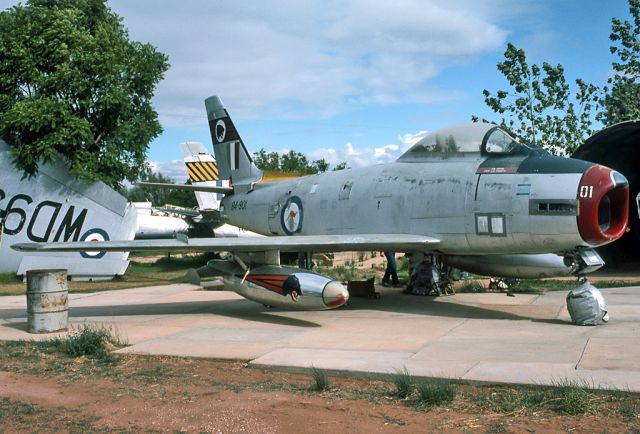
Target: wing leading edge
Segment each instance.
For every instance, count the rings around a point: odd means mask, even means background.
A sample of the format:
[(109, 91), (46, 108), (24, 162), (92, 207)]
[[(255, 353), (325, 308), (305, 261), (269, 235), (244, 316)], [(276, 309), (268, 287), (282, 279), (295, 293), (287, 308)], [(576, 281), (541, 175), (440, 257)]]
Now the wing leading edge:
[(166, 183), (144, 182), (138, 182), (134, 185), (145, 186), (168, 189), (183, 190), (198, 192), (209, 192), (214, 193), (229, 194), (233, 192), (233, 187), (213, 186), (196, 185), (188, 184), (172, 184)]
[(359, 234), (357, 235), (313, 235), (291, 236), (252, 237), (236, 238), (199, 238), (191, 239), (183, 238), (168, 240), (145, 240), (88, 242), (44, 243), (24, 243), (11, 245), (12, 249), (23, 252), (82, 251), (103, 251), (107, 252), (122, 251), (155, 251), (170, 252), (210, 251), (259, 252), (269, 250), (277, 250), (285, 252), (307, 251), (312, 252), (393, 250), (398, 251), (418, 251), (433, 250), (440, 240), (427, 236), (404, 234)]

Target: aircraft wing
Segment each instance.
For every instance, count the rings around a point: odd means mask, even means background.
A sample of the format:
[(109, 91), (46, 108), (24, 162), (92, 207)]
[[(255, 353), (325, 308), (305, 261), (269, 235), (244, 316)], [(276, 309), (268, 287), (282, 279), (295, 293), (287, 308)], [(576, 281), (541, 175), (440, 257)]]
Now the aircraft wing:
[(197, 217), (201, 215), (201, 213), (195, 209), (191, 209), (179, 207), (167, 206), (162, 207), (154, 207), (154, 209), (163, 212), (170, 213), (178, 215), (185, 217)]
[(195, 191), (228, 194), (233, 192), (233, 187), (215, 186), (206, 186), (183, 184), (157, 183), (153, 182), (139, 182), (134, 185), (171, 189), (182, 190)]
[(358, 234), (356, 235), (312, 235), (290, 236), (251, 237), (231, 238), (199, 238), (189, 239), (185, 237), (167, 240), (150, 240), (83, 242), (33, 243), (24, 243), (11, 245), (12, 249), (23, 252), (76, 251), (146, 251), (177, 252), (204, 251), (259, 252), (270, 250), (277, 250), (285, 252), (298, 252), (371, 251), (381, 250), (406, 251), (418, 251), (433, 250), (440, 240), (428, 236), (405, 234)]

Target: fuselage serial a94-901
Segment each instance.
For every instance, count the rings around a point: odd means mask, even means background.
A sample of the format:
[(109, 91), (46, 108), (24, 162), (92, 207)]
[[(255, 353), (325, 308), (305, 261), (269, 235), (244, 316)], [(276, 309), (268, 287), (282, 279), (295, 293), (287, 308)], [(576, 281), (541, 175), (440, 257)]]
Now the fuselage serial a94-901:
[(43, 251), (93, 250), (108, 251), (199, 251), (222, 250), (232, 252), (231, 259), (224, 261), (211, 261), (208, 265), (222, 276), (226, 285), (245, 297), (268, 305), (302, 309), (324, 309), (337, 307), (348, 301), (348, 291), (339, 283), (306, 269), (279, 265), (279, 252), (384, 251), (406, 252), (414, 257), (437, 255), (442, 262), (468, 271), (491, 275), (527, 278), (587, 273), (603, 265), (603, 261), (592, 248), (617, 240), (626, 230), (629, 204), (629, 186), (624, 176), (610, 168), (584, 161), (551, 155), (539, 147), (520, 143), (499, 126), (482, 123), (455, 126), (428, 134), (393, 163), (317, 174), (293, 179), (265, 182), (262, 171), (256, 167), (219, 97), (213, 96), (205, 101), (217, 167), (221, 179), (231, 179), (232, 187), (194, 185), (174, 187), (223, 194), (219, 212), (223, 221), (266, 236), (229, 239), (214, 238), (88, 243), (39, 243), (15, 245), (18, 250)]

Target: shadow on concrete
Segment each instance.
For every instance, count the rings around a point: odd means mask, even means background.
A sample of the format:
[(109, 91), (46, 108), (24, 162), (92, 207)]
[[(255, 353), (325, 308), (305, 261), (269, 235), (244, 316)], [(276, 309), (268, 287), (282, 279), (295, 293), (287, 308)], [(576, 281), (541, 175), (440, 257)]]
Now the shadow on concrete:
[[(0, 327), (4, 327), (11, 328), (22, 331), (26, 332), (27, 330), (27, 321), (24, 321), (20, 322), (14, 322), (2, 324)], [(45, 335), (49, 333), (47, 333), (39, 333), (36, 335)]]
[[(69, 308), (70, 317), (89, 317), (168, 315), (212, 314), (231, 318), (270, 324), (309, 328), (322, 326), (317, 323), (287, 316), (291, 311), (274, 308), (269, 308), (248, 300), (208, 300), (203, 301), (175, 302), (171, 303), (89, 306), (74, 307), (72, 302)], [(385, 312), (441, 317), (496, 320), (522, 320), (553, 324), (572, 324), (555, 317), (544, 318), (517, 314), (506, 310), (515, 308), (513, 305), (504, 305), (505, 311), (495, 307), (484, 307), (459, 303), (442, 302), (443, 298), (438, 297), (407, 295), (398, 290), (386, 291), (380, 299), (352, 298), (346, 306), (340, 308), (335, 312), (370, 310)], [(0, 318), (4, 319), (26, 317), (26, 310), (13, 308), (4, 310), (0, 309)], [(332, 315), (331, 311), (326, 311), (327, 315)], [(455, 295), (445, 297), (452, 297), (455, 301)]]
[[(309, 328), (321, 326), (317, 323), (279, 315), (277, 310), (261, 306), (256, 303), (245, 300), (219, 301), (208, 301), (198, 301), (150, 304), (87, 306), (74, 307), (71, 303), (69, 307), (69, 318), (88, 317), (86, 318), (99, 317), (144, 316), (159, 315), (178, 315), (213, 314), (233, 318), (270, 324)], [(0, 310), (0, 318), (4, 319), (26, 317), (26, 310), (14, 309)]]
[[(471, 305), (443, 302), (441, 297), (421, 296), (406, 294), (399, 292), (385, 293), (380, 299), (352, 298), (345, 308), (351, 310), (364, 310), (364, 309), (405, 314), (426, 315), (455, 318), (498, 320), (523, 320), (544, 323), (573, 325), (569, 322), (554, 317), (544, 318), (515, 314), (511, 312), (501, 310), (495, 307), (491, 308)], [(505, 309), (513, 308), (513, 305), (504, 305)], [(455, 299), (455, 295), (447, 296)]]

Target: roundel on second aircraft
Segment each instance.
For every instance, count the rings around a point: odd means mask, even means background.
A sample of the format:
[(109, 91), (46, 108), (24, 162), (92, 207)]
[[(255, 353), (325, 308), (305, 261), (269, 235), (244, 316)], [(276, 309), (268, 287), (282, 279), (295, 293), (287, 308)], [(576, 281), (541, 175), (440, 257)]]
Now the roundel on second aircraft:
[[(95, 242), (108, 241), (109, 239), (107, 232), (102, 229), (98, 228), (93, 228), (95, 229), (90, 229), (83, 234), (80, 241), (87, 242)], [(84, 252), (80, 252), (80, 255), (84, 258), (89, 258), (98, 259), (103, 257), (107, 253), (104, 251), (86, 251)]]

